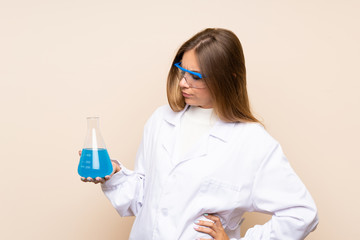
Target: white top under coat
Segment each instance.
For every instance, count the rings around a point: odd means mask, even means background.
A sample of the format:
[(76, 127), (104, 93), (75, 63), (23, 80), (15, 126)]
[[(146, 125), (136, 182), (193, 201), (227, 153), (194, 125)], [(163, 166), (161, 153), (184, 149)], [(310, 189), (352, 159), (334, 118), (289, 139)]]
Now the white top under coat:
[(207, 108), (209, 109), (199, 107), (191, 106), (185, 111), (181, 120), (181, 131), (180, 153), (183, 157), (190, 149), (203, 135), (207, 134), (214, 125), (218, 118), (214, 113), (212, 108)]
[(297, 240), (304, 239), (316, 226), (318, 222), (315, 203), (306, 188), (291, 167), (280, 146), (264, 129), (259, 123), (228, 123), (218, 120), (206, 135), (197, 142), (195, 147), (182, 157), (176, 151), (180, 138), (180, 122), (184, 111), (177, 113), (173, 112), (168, 105), (158, 109), (150, 118), (145, 126), (142, 142), (139, 148), (134, 171), (127, 169), (123, 166), (121, 171), (116, 174), (102, 186), (103, 191), (121, 216), (135, 215), (136, 217), (130, 236), (134, 240), (188, 240), (202, 237), (207, 238), (211, 237), (193, 230), (194, 222), (206, 213), (219, 215), (226, 232), (231, 239), (240, 239), (240, 224), (244, 213), (248, 211), (254, 211), (272, 214), (271, 220), (261, 226), (257, 225), (247, 231), (243, 240)]

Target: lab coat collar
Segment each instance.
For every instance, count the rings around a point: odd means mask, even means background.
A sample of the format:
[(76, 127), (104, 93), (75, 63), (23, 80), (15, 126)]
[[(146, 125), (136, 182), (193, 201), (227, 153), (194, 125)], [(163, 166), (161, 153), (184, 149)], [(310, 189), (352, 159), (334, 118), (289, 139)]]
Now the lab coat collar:
[(176, 127), (180, 125), (181, 118), (182, 116), (189, 107), (189, 105), (186, 105), (182, 111), (178, 112), (171, 111), (167, 111), (164, 116), (164, 120), (168, 122), (170, 124)]
[[(231, 134), (235, 125), (235, 123), (231, 123), (225, 122), (219, 119), (211, 130), (210, 132), (210, 136), (217, 138), (223, 141), (224, 142), (228, 142), (231, 136)], [(178, 112), (171, 111), (167, 111), (164, 116), (164, 120), (175, 127), (180, 125), (181, 118), (185, 112), (190, 106), (186, 105), (182, 111)]]
[(210, 136), (212, 136), (221, 140), (224, 142), (228, 142), (229, 141), (232, 134), (235, 123), (227, 122), (225, 122), (219, 119), (215, 124), (213, 128), (210, 131)]
[(176, 140), (179, 135), (177, 134), (179, 131), (180, 124), (181, 118), (184, 113), (188, 107), (187, 105), (183, 110), (179, 112), (173, 112), (170, 107), (168, 111), (165, 111), (164, 116), (163, 114), (164, 121), (169, 123), (165, 125), (166, 131), (167, 133), (164, 139), (162, 144), (166, 151), (171, 155), (173, 155), (175, 151), (175, 144)]

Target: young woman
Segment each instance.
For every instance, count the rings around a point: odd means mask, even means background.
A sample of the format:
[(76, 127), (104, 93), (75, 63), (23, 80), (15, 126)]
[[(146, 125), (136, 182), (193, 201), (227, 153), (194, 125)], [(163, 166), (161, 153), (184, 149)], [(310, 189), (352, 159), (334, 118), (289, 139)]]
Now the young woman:
[(314, 202), (306, 188), (290, 166), (278, 142), (271, 137), (250, 111), (246, 85), (246, 72), (243, 52), (240, 42), (233, 32), (223, 29), (205, 29), (194, 36), (181, 46), (174, 59), (168, 75), (167, 90), (169, 105), (158, 108), (145, 125), (143, 138), (137, 154), (135, 170), (131, 171), (117, 161), (113, 161), (114, 169), (113, 174), (102, 179), (81, 179), (86, 182), (102, 183), (103, 191), (121, 216), (136, 215), (130, 238), (138, 240), (155, 239), (186, 239), (240, 239), (240, 225), (244, 213), (253, 211), (272, 214), (271, 220), (261, 226), (257, 225), (246, 232), (244, 239), (259, 240), (272, 239), (287, 240), (304, 239), (317, 225), (317, 211)]

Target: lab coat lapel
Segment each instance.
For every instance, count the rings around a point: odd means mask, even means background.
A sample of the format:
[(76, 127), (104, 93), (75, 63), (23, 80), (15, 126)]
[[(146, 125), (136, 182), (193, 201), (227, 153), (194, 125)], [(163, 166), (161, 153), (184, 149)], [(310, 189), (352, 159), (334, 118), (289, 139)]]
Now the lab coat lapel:
[(167, 123), (166, 127), (165, 125), (166, 131), (165, 129), (166, 134), (163, 139), (162, 145), (168, 154), (171, 156), (173, 155), (175, 148), (176, 141), (177, 136), (176, 132), (178, 131), (178, 127), (168, 122)]
[(176, 142), (177, 142), (180, 135), (180, 123), (181, 117), (188, 107), (187, 105), (181, 112), (175, 112), (171, 111), (164, 114), (164, 120), (166, 123), (164, 127), (165, 128), (163, 132), (166, 134), (163, 138), (163, 140), (162, 145), (169, 155), (172, 156), (175, 152)]
[[(180, 112), (176, 112), (170, 111), (164, 114), (165, 127), (165, 135), (162, 139), (162, 145), (174, 163), (180, 163), (189, 160), (207, 155), (209, 150), (213, 146), (219, 146), (213, 143), (220, 141), (226, 143), (230, 139), (235, 123), (227, 123), (220, 120), (217, 121), (214, 126), (207, 135), (203, 136), (185, 156), (180, 158), (178, 151), (176, 147), (180, 137), (180, 125), (182, 116), (189, 106), (188, 105)], [(216, 149), (211, 149), (212, 150), (216, 151)]]
[[(221, 142), (226, 143), (229, 139), (233, 130), (235, 123), (227, 123), (220, 120), (218, 120), (208, 134), (202, 137), (198, 143), (194, 145), (194, 147), (186, 154), (184, 159), (182, 160), (184, 161), (189, 160), (207, 155), (209, 151), (212, 145), (213, 146), (220, 146), (217, 142)], [(216, 151), (216, 149), (211, 149), (212, 150)]]
[(220, 140), (225, 143), (229, 141), (231, 137), (234, 130), (234, 126), (238, 123), (226, 122), (221, 121), (223, 120), (218, 120), (214, 127), (210, 130), (210, 136), (216, 139)]

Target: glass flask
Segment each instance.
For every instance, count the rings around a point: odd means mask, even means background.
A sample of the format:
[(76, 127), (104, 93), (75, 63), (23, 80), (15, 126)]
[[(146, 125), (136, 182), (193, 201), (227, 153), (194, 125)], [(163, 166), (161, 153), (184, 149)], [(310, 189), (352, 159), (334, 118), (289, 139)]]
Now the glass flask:
[(93, 178), (100, 177), (104, 177), (111, 174), (113, 171), (113, 169), (111, 161), (103, 139), (100, 132), (99, 125), (99, 117), (87, 117), (87, 132), (84, 147), (83, 147), (78, 168), (78, 174), (82, 177), (89, 177)]

